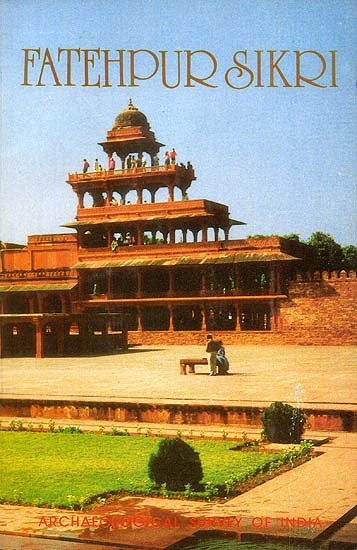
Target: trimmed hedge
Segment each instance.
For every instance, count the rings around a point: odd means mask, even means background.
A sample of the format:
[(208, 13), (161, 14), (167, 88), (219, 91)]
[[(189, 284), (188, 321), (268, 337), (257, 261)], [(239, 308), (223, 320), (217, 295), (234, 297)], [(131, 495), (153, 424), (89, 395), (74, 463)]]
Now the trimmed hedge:
[(192, 489), (197, 489), (203, 477), (201, 461), (198, 453), (188, 444), (179, 438), (165, 438), (159, 443), (157, 452), (151, 454), (148, 465), (149, 478), (158, 485), (166, 484), (167, 490), (182, 491), (189, 483)]
[(306, 419), (303, 413), (300, 409), (292, 407), (291, 405), (280, 402), (274, 402), (264, 411), (262, 419), (264, 434), (270, 442), (285, 443), (299, 443), (305, 428)]

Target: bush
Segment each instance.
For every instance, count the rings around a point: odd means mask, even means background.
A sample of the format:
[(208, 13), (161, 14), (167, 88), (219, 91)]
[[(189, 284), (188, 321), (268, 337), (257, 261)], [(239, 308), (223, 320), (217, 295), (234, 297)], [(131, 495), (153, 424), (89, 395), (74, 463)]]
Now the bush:
[(292, 407), (291, 405), (279, 402), (274, 402), (263, 412), (262, 420), (264, 432), (268, 440), (272, 442), (285, 443), (299, 443), (303, 432), (306, 421), (303, 413), (300, 409)]
[(151, 454), (148, 465), (149, 477), (153, 482), (160, 486), (166, 484), (167, 489), (183, 491), (188, 484), (194, 489), (196, 489), (203, 477), (203, 473), (199, 454), (189, 445), (180, 438), (167, 438), (160, 441), (157, 452)]

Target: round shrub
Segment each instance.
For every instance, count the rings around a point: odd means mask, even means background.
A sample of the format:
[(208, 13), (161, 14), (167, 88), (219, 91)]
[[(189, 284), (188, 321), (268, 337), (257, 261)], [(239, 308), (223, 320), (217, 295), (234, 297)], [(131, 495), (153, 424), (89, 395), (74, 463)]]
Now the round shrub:
[(151, 454), (148, 465), (149, 476), (152, 481), (159, 485), (166, 484), (167, 490), (181, 491), (185, 489), (185, 485), (190, 484), (193, 489), (197, 488), (203, 476), (203, 472), (199, 455), (191, 446), (179, 438), (166, 438), (161, 440), (158, 446), (157, 452)]
[(264, 433), (268, 440), (272, 442), (285, 443), (299, 443), (302, 435), (304, 431), (304, 427), (306, 422), (306, 418), (301, 410), (290, 405), (280, 402), (273, 402), (264, 412), (262, 418)]

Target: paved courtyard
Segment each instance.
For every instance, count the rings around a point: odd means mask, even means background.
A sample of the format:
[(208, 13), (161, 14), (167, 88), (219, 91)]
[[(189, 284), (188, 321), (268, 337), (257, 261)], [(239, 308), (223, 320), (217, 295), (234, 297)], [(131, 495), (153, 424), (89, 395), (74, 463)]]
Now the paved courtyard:
[[(57, 397), (89, 399), (94, 397), (117, 400), (183, 402), (267, 404), (275, 400), (286, 401), (303, 406), (310, 404), (324, 408), (356, 409), (356, 347), (246, 346), (228, 346), (226, 350), (231, 364), (229, 376), (208, 377), (208, 366), (197, 367), (197, 374), (179, 375), (179, 359), (185, 357), (204, 357), (204, 349), (199, 346), (147, 346), (130, 348), (127, 352), (112, 356), (49, 359), (11, 358), (1, 360), (1, 396), (43, 398)], [(40, 525), (41, 516), (70, 516), (73, 512), (31, 507), (0, 505), (0, 550), (78, 550), (82, 548), (107, 550), (111, 547), (130, 549), (164, 550), (175, 541), (194, 532), (189, 522), (205, 521), (210, 529), (217, 529), (212, 522), (220, 520), (226, 530), (241, 533), (303, 538), (308, 545), (316, 537), (335, 543), (337, 548), (354, 548), (357, 543), (357, 521), (352, 519), (356, 491), (352, 483), (356, 470), (357, 448), (357, 434), (333, 432), (329, 442), (321, 447), (323, 454), (315, 459), (225, 503), (213, 503), (134, 496), (120, 499), (109, 508), (103, 507), (80, 515), (88, 518), (92, 515), (116, 517), (157, 516), (176, 519), (181, 527), (178, 532), (174, 529), (119, 529), (47, 528)], [(319, 525), (302, 529), (280, 527), (282, 518), (319, 518)], [(259, 532), (252, 525), (252, 517), (269, 518), (271, 523)], [(240, 527), (234, 526), (235, 518), (243, 519)], [(233, 518), (233, 527), (229, 527), (229, 518)], [(215, 428), (206, 426), (205, 431)]]
[(196, 367), (197, 374), (179, 375), (179, 359), (186, 357), (205, 357), (204, 347), (195, 346), (143, 346), (131, 347), (127, 352), (99, 357), (51, 358), (38, 359), (30, 358), (6, 358), (1, 360), (1, 396), (32, 397), (67, 397), (145, 400), (158, 402), (164, 400), (215, 403), (229, 402), (234, 403), (268, 403), (278, 400), (304, 405), (313, 404), (329, 407), (333, 404), (350, 407), (356, 402), (357, 388), (356, 366), (357, 362), (357, 348), (350, 346), (343, 347), (295, 346), (227, 346), (226, 351), (230, 361), (230, 374), (226, 376), (208, 377), (208, 366)]

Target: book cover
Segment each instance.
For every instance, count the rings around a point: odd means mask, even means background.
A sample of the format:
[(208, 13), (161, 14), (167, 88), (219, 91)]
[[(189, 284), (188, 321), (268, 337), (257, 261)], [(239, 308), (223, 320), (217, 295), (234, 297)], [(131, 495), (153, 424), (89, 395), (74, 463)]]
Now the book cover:
[[(1, 256), (2, 416), (7, 427), (11, 418), (37, 415), (12, 407), (15, 400), (37, 398), (40, 416), (59, 426), (57, 398), (65, 402), (68, 424), (77, 424), (70, 411), (82, 399), (78, 421), (99, 408), (100, 398), (121, 404), (113, 416), (94, 423), (96, 429), (113, 430), (112, 422), (151, 436), (150, 420), (160, 436), (160, 417), (171, 435), (181, 436), (179, 422), (189, 425), (181, 404), (201, 405), (200, 413), (193, 408), (195, 434), (222, 438), (245, 431), (239, 415), (248, 406), (260, 411), (273, 401), (287, 401), (308, 411), (308, 421), (320, 438), (323, 431), (354, 432), (355, 420), (353, 372), (355, 333), (353, 311), (356, 277), (356, 192), (355, 169), (356, 137), (356, 3), (352, 0), (266, 0), (216, 1), (110, 0), (97, 1), (1, 0)], [(34, 536), (68, 538), (68, 547), (101, 547), (126, 544), (130, 547), (165, 548), (201, 530), (306, 540), (305, 546), (333, 536), (351, 517), (350, 494), (347, 490), (345, 507), (327, 514), (321, 502), (298, 508), (305, 497), (299, 480), (300, 493), (289, 495), (290, 508), (280, 510), (278, 497), (263, 507), (264, 495), (230, 504), (195, 503), (176, 499), (165, 505), (146, 495), (142, 508), (128, 496), (120, 503), (119, 519), (128, 511), (128, 525), (90, 524), (84, 508), (69, 527), (67, 515), (32, 506), (26, 518), (18, 485), (0, 510), (6, 525), (0, 539), (5, 549), (10, 532), (23, 537), (27, 525)], [(182, 356), (199, 354), (207, 373), (206, 336), (210, 332), (224, 340), (232, 371), (248, 377), (212, 388), (204, 377), (180, 376), (192, 367)], [(78, 333), (90, 350), (127, 337), (130, 346), (145, 348), (171, 369), (165, 386), (158, 368), (150, 374), (150, 358), (128, 357), (79, 360), (75, 352)], [(290, 271), (290, 301), (279, 271), (307, 252), (304, 243), (316, 243), (320, 237), (340, 253), (338, 264), (319, 265), (302, 275), (297, 267)], [(171, 415), (155, 403), (140, 423), (132, 411), (134, 402), (145, 407), (150, 400), (176, 407)], [(105, 328), (92, 327), (92, 339), (82, 336), (92, 325), (79, 315), (105, 315)], [(334, 544), (355, 544), (355, 523)], [(352, 458), (339, 456), (343, 479), (350, 477)], [(55, 352), (70, 351), (72, 363), (45, 359)], [(217, 409), (229, 402), (232, 408), (232, 427)], [(68, 490), (69, 513), (74, 514), (80, 499)], [(113, 512), (109, 504), (95, 511), (103, 519)], [(340, 488), (334, 486), (321, 499), (329, 503)], [(193, 254), (200, 266), (199, 277), (190, 272)], [(334, 477), (333, 464), (316, 467), (316, 480), (324, 468)], [(59, 315), (71, 315), (67, 333)], [(339, 362), (340, 375), (323, 368)], [(124, 311), (127, 328), (115, 324)], [(163, 244), (154, 255), (143, 248)], [(257, 383), (249, 377), (259, 363)], [(152, 178), (146, 186), (139, 183), (146, 173)], [(147, 268), (156, 262), (157, 270), (148, 276)], [(274, 361), (281, 366), (281, 375), (272, 370)], [(233, 262), (232, 272), (225, 272), (224, 263)], [(233, 543), (229, 537), (211, 548)], [(310, 370), (302, 374), (299, 369), (304, 361)], [(174, 244), (181, 246), (182, 254), (169, 249)], [(124, 178), (117, 188), (111, 177)], [(13, 431), (18, 431), (20, 420), (13, 420)], [(309, 473), (303, 482), (314, 487)], [(137, 363), (144, 369), (138, 382)], [(15, 338), (21, 334), (21, 354)], [(339, 412), (333, 419), (331, 403)], [(38, 371), (41, 360), (48, 370)], [(247, 425), (258, 427), (250, 416)], [(303, 297), (303, 284), (311, 285)], [(78, 235), (79, 253), (73, 235)]]

